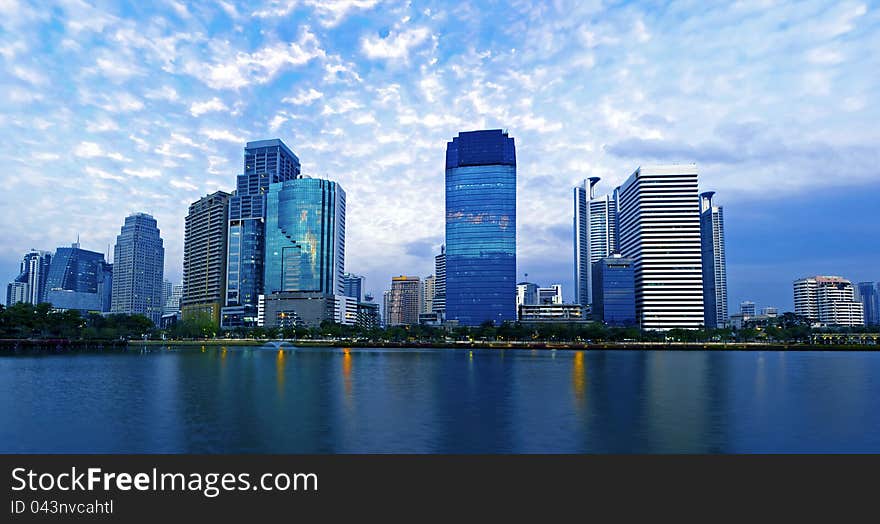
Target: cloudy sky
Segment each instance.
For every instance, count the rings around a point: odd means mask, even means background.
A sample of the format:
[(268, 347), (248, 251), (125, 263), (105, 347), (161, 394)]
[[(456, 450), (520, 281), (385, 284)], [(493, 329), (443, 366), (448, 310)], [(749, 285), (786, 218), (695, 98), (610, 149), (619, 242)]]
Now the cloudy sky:
[(0, 159), (2, 166), (0, 277), (7, 281), (15, 277), (21, 255), (31, 247), (50, 250), (80, 238), (84, 248), (107, 252), (128, 212), (145, 211), (157, 217), (166, 245), (166, 275), (175, 283), (181, 279), (183, 219), (189, 202), (218, 189), (232, 191), (246, 141), (280, 137), (300, 156), (305, 174), (338, 180), (348, 195), (346, 270), (366, 275), (368, 289), (380, 295), (392, 274), (429, 275), (444, 234), (444, 144), (461, 129), (504, 128), (515, 138), (518, 158), (518, 272), (539, 283), (562, 282), (567, 299), (572, 297), (571, 187), (588, 176), (601, 176), (599, 191), (610, 191), (642, 163), (697, 162), (703, 190), (715, 190), (726, 214), (731, 304), (745, 299), (791, 309), (791, 280), (810, 274), (841, 274), (854, 280), (880, 280), (880, 103), (880, 6), (867, 2), (743, 0), (723, 6), (715, 2), (603, 2), (599, 1), (427, 2), (340, 0), (177, 2), (42, 1), (0, 0)]

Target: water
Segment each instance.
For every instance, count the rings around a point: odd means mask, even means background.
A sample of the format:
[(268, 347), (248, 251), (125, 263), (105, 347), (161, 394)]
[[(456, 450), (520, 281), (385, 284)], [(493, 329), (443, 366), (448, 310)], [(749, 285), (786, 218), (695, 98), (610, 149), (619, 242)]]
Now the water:
[(804, 352), (432, 350), (293, 348), (289, 347), (151, 348), (144, 352), (77, 354), (0, 357), (0, 452), (168, 453), (372, 453), (376, 452), (481, 453), (579, 452), (606, 453), (880, 452), (880, 352)]

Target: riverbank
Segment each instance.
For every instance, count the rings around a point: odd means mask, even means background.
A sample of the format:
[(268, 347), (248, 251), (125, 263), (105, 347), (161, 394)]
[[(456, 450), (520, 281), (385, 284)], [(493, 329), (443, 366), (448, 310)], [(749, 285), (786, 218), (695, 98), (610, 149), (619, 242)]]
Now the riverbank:
[(660, 349), (675, 350), (756, 351), (783, 351), (787, 350), (806, 351), (880, 351), (880, 346), (861, 345), (807, 344), (773, 343), (688, 343), (664, 342), (607, 342), (599, 343), (539, 342), (464, 341), (456, 342), (386, 342), (335, 340), (279, 340), (231, 339), (212, 339), (208, 340), (164, 341), (154, 340), (129, 342), (133, 346), (183, 346), (206, 347), (255, 346), (271, 345), (281, 347), (338, 347), (361, 348), (425, 348), (448, 349), (517, 349), (540, 350), (656, 350)]
[(9, 353), (44, 352), (56, 352), (61, 353), (75, 351), (84, 351), (125, 350), (129, 343), (124, 340), (82, 340), (60, 339), (0, 339), (0, 354)]

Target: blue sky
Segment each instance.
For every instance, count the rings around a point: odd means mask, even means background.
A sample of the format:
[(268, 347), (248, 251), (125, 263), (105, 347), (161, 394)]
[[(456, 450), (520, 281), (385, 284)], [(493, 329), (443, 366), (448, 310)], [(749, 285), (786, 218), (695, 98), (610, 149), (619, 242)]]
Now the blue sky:
[(366, 275), (368, 289), (380, 295), (393, 274), (431, 274), (434, 254), (443, 239), (443, 162), (446, 142), (460, 130), (504, 127), (516, 140), (518, 159), (518, 271), (543, 284), (560, 281), (571, 298), (571, 187), (588, 176), (601, 176), (599, 191), (610, 191), (642, 163), (697, 161), (703, 190), (713, 190), (726, 211), (730, 302), (747, 299), (791, 309), (791, 280), (808, 274), (833, 273), (857, 280), (880, 280), (880, 217), (876, 206), (880, 181), (880, 10), (876, 3), (803, 1), (675, 2), (413, 2), (362, 0), (235, 2), (122, 2), (0, 0), (0, 156), (5, 197), (0, 202), (3, 229), (0, 277), (14, 278), (21, 255), (30, 248), (52, 249), (80, 238), (84, 248), (106, 252), (128, 212), (145, 211), (156, 216), (166, 244), (166, 276), (181, 280), (183, 218), (189, 203), (216, 189), (233, 190), (245, 141), (280, 137), (300, 156), (305, 174), (338, 180), (348, 193), (346, 270)]

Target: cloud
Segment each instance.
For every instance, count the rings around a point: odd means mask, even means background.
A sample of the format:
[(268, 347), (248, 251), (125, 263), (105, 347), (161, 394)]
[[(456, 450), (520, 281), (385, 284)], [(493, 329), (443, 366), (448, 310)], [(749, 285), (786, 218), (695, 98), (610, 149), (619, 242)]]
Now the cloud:
[(209, 112), (226, 111), (229, 109), (227, 105), (218, 98), (216, 97), (203, 102), (195, 102), (190, 105), (190, 112), (195, 118)]
[(296, 96), (292, 97), (284, 97), (281, 102), (297, 105), (307, 105), (323, 97), (323, 93), (312, 88), (307, 89), (309, 90), (299, 90)]
[(151, 179), (160, 178), (162, 175), (159, 170), (145, 167), (138, 169), (131, 169), (129, 168), (123, 169), (123, 174), (124, 173), (133, 177), (140, 178)]
[(239, 144), (244, 144), (247, 140), (240, 136), (234, 134), (228, 130), (224, 129), (203, 129), (199, 133), (211, 140), (218, 141), (224, 141)]
[(361, 48), (364, 55), (371, 59), (377, 59), (393, 61), (407, 61), (411, 50), (424, 42), (430, 35), (430, 31), (425, 27), (417, 27), (398, 32), (390, 32), (385, 38), (378, 35), (366, 36), (361, 39)]
[(86, 124), (86, 131), (94, 133), (99, 132), (115, 131), (119, 130), (119, 126), (115, 121), (105, 117), (103, 117), (96, 120), (90, 121)]
[(165, 85), (155, 89), (147, 90), (144, 95), (147, 98), (153, 100), (162, 100), (172, 102), (177, 101), (180, 97), (177, 91), (169, 86)]
[(77, 145), (74, 149), (74, 155), (83, 158), (107, 158), (122, 162), (130, 162), (133, 161), (116, 151), (106, 151), (99, 143), (84, 141)]

